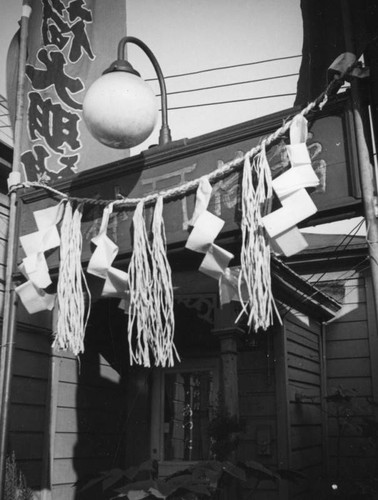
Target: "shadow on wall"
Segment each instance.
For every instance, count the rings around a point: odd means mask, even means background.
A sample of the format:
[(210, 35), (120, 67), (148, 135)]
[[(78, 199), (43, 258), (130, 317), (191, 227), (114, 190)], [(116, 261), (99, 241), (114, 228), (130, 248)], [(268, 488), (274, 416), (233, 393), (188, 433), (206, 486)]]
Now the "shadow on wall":
[(101, 300), (92, 305), (92, 311), (86, 333), (86, 349), (80, 360), (78, 368), (78, 383), (76, 393), (76, 427), (73, 434), (76, 441), (74, 446), (73, 465), (75, 475), (78, 479), (77, 489), (75, 498), (82, 500), (93, 498), (94, 491), (90, 490), (90, 495), (85, 491), (80, 493), (80, 487), (101, 471), (124, 466), (125, 460), (125, 440), (127, 423), (127, 416), (130, 410), (127, 397), (127, 376), (128, 357), (126, 327), (126, 321), (123, 311), (118, 308), (118, 300)]

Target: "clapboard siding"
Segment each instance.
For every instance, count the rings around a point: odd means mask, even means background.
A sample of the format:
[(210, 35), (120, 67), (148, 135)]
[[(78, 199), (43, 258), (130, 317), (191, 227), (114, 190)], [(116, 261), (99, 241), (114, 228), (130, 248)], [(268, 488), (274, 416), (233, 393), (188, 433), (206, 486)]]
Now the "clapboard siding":
[[(90, 476), (104, 469), (104, 460), (101, 458), (93, 457), (88, 457), (83, 459), (77, 458), (74, 461), (71, 457), (66, 459), (59, 459), (55, 458), (54, 462), (53, 477), (53, 488), (58, 485), (62, 484), (67, 485), (71, 484), (72, 486), (78, 479), (78, 470), (80, 470), (80, 476)], [(110, 468), (111, 462), (108, 467)]]
[(75, 358), (71, 358), (66, 356), (61, 359), (65, 362), (62, 362), (60, 370), (60, 381), (70, 383), (74, 385), (78, 385), (79, 381), (89, 387), (107, 387), (108, 382), (113, 382), (118, 385), (121, 376), (103, 360), (98, 358), (96, 362), (91, 360), (85, 364), (85, 371), (81, 371), (81, 366)]
[(58, 406), (62, 408), (76, 408), (81, 410), (91, 408), (92, 410), (97, 408), (102, 411), (114, 411), (119, 405), (117, 398), (119, 395), (119, 391), (117, 387), (108, 387), (100, 401), (98, 397), (98, 387), (92, 386), (86, 386), (81, 389), (80, 395), (80, 399), (77, 398), (75, 392), (75, 384), (65, 382), (61, 381), (59, 385), (58, 396)]
[(14, 366), (15, 364), (14, 374), (17, 375), (27, 377), (31, 377), (35, 379), (39, 379), (46, 380), (46, 373), (48, 373), (49, 365), (49, 357), (44, 353), (29, 351), (31, 350), (16, 349), (14, 359)]
[(334, 359), (328, 360), (328, 368), (327, 372), (329, 376), (329, 383), (337, 383), (337, 385), (342, 385), (342, 379), (346, 377), (364, 378), (369, 379), (371, 374), (370, 361), (368, 357), (355, 358), (351, 355), (349, 358), (339, 359)]
[[(241, 434), (238, 449), (238, 459), (243, 461), (254, 460), (273, 468), (278, 466), (277, 441), (277, 421), (276, 390), (274, 380), (274, 367), (266, 354), (270, 339), (268, 334), (263, 340), (259, 349), (239, 352), (238, 359), (239, 410), (240, 417), (245, 426), (245, 430)], [(277, 499), (277, 486), (272, 482), (263, 482), (255, 493), (256, 500)], [(265, 454), (259, 446), (258, 441), (260, 431), (266, 433), (271, 437), (268, 449)]]
[(53, 488), (52, 492), (52, 496), (53, 500), (76, 500), (77, 498), (77, 493), (76, 488), (71, 485), (73, 484), (69, 484), (65, 485), (55, 485)]
[(352, 317), (349, 321), (344, 321), (340, 319), (336, 322), (331, 323), (327, 328), (327, 357), (328, 355), (328, 347), (329, 343), (336, 342), (343, 340), (349, 340), (366, 339), (368, 336), (368, 327), (367, 323), (366, 318), (362, 320), (356, 320)]
[(322, 429), (320, 425), (310, 425), (306, 426), (298, 425), (299, 426), (293, 425), (291, 427), (291, 442), (293, 450), (299, 450), (305, 447), (309, 447), (318, 445), (322, 438)]
[[(362, 478), (368, 476), (372, 469), (374, 461), (368, 440), (361, 435), (360, 426), (363, 417), (373, 417), (373, 407), (368, 403), (374, 399), (373, 395), (374, 385), (378, 381), (373, 381), (371, 363), (377, 362), (372, 359), (370, 335), (376, 336), (376, 324), (368, 326), (368, 295), (369, 291), (366, 286), (365, 276), (354, 273), (349, 273), (349, 277), (345, 278), (345, 271), (339, 271), (327, 276), (327, 280), (337, 282), (341, 276), (344, 288), (343, 306), (337, 316), (336, 320), (327, 325), (326, 348), (327, 391), (330, 396), (338, 391), (350, 397), (350, 401), (328, 402), (326, 408), (328, 416), (328, 431), (330, 466), (330, 474), (334, 476), (338, 474), (349, 479), (356, 477)], [(349, 415), (345, 421), (345, 414)]]
[(304, 500), (309, 497), (313, 484), (322, 475), (324, 452), (323, 446), (324, 434), (321, 402), (322, 396), (322, 376), (321, 363), (322, 357), (321, 328), (319, 323), (300, 315), (290, 314), (285, 318), (284, 329), (286, 352), (287, 398), (288, 409), (289, 447), (288, 452), (290, 457), (289, 461), (290, 467), (304, 473), (308, 480), (295, 485), (290, 483), (289, 492), (289, 498)]
[(42, 381), (40, 378), (36, 379), (28, 376), (27, 377), (14, 375), (12, 383), (12, 400), (13, 404), (22, 404), (29, 405), (34, 404), (43, 405), (46, 403), (47, 391), (47, 380), (43, 378)]
[[(118, 440), (119, 434), (108, 429), (108, 432), (99, 434), (97, 433), (86, 432), (81, 433), (80, 440), (80, 448), (76, 450), (78, 443), (78, 436), (76, 432), (65, 433), (57, 432), (55, 440), (55, 459), (65, 459), (74, 457), (77, 458), (104, 457), (109, 453), (109, 447), (114, 447)], [(95, 446), (92, 444), (96, 442)]]
[(25, 476), (28, 486), (40, 489), (42, 477), (44, 445), (46, 426), (46, 411), (48, 404), (48, 385), (51, 347), (49, 337), (44, 333), (40, 333), (29, 326), (18, 322), (15, 338), (15, 347), (11, 393), (11, 401), (9, 419), (9, 451), (14, 452), (19, 468)]
[(52, 484), (53, 498), (74, 498), (72, 492), (76, 490), (75, 483), (79, 480), (111, 468), (119, 462), (119, 454), (124, 454), (122, 434), (125, 430), (126, 408), (127, 397), (123, 390), (120, 376), (99, 353), (96, 346), (92, 345), (80, 358), (80, 364), (74, 356), (66, 352), (57, 358), (59, 368), (55, 390), (55, 426), (52, 446), (53, 450), (53, 471)]
[(327, 360), (345, 359), (364, 358), (368, 358), (370, 354), (368, 338), (363, 338), (361, 339), (344, 339), (343, 342), (331, 340), (328, 341), (327, 346)]

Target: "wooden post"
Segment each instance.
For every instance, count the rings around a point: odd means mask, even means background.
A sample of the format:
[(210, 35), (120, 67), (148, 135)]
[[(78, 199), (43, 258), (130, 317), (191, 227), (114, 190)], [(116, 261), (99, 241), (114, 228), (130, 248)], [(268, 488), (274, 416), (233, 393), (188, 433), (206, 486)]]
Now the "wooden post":
[[(377, 195), (375, 188), (374, 170), (370, 159), (370, 155), (367, 143), (366, 133), (369, 129), (366, 125), (366, 108), (362, 105), (359, 86), (359, 82), (357, 78), (352, 78), (351, 83), (352, 109), (355, 125), (356, 142), (361, 186), (364, 210), (364, 214), (367, 228), (367, 236), (368, 248), (370, 259), (370, 265), (375, 303), (375, 310), (376, 318), (378, 321), (378, 218), (378, 208)], [(352, 21), (348, 2), (342, 3), (342, 10), (344, 30), (345, 45), (348, 52), (355, 53), (353, 39)]]
[(226, 409), (231, 416), (239, 416), (238, 374), (237, 371), (237, 339), (243, 331), (235, 325), (236, 313), (234, 304), (226, 304), (222, 309), (216, 310), (215, 321), (215, 328), (212, 333), (220, 340), (222, 382), (221, 385), (223, 392), (224, 402)]

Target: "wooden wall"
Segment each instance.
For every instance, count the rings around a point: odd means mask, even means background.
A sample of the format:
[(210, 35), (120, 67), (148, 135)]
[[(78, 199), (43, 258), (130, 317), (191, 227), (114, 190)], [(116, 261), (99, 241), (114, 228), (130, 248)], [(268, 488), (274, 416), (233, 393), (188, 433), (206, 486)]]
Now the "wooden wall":
[(371, 477), (378, 469), (378, 442), (374, 447), (363, 431), (364, 420), (373, 418), (378, 423), (377, 407), (378, 397), (378, 370), (377, 363), (378, 349), (377, 324), (375, 316), (372, 291), (369, 277), (351, 270), (329, 273), (323, 278), (322, 286), (333, 286), (343, 304), (343, 308), (338, 315), (336, 320), (326, 326), (327, 388), (327, 395), (336, 397), (333, 401), (329, 401), (327, 407), (329, 434), (330, 477), (336, 482), (342, 483)]
[(44, 453), (46, 422), (46, 409), (48, 405), (48, 388), (50, 353), (50, 344), (47, 332), (19, 323), (17, 328), (11, 391), (11, 401), (9, 421), (8, 455), (14, 452), (19, 469), (25, 475), (28, 486), (39, 491), (43, 488), (41, 484), (45, 465), (43, 457)]
[(325, 457), (325, 445), (323, 405), (324, 384), (322, 354), (322, 339), (321, 324), (307, 317), (292, 310), (285, 316), (284, 325), (275, 335), (275, 350), (277, 413), (278, 458), (279, 468), (295, 470), (304, 476), (296, 482), (282, 482), (280, 489), (280, 498), (297, 499), (308, 499), (318, 488), (318, 484), (322, 476)]
[[(11, 455), (14, 451), (18, 468), (25, 476), (29, 487), (41, 492), (44, 487), (44, 480), (47, 463), (45, 458), (46, 438), (46, 411), (49, 399), (49, 386), (51, 330), (50, 326), (51, 322), (50, 314), (41, 313), (32, 316), (28, 315), (23, 307), (19, 305), (17, 315), (17, 325), (15, 335), (15, 346), (11, 387), (11, 394), (9, 414), (9, 436), (7, 454)], [(9, 201), (7, 193), (7, 179), (11, 169), (12, 155), (12, 150), (0, 141), (0, 313), (2, 325), (5, 281), (5, 270), (9, 215)]]
[[(53, 352), (51, 348), (51, 315), (40, 314), (29, 316), (20, 304), (18, 311), (18, 321), (12, 385), (10, 419), (9, 452), (14, 451), (19, 469), (24, 473), (28, 486), (32, 488), (41, 500), (68, 500), (93, 498), (97, 493), (91, 490), (86, 494), (79, 494), (75, 483), (83, 484), (101, 471), (125, 464), (125, 436), (128, 414), (126, 373), (109, 353), (109, 345), (123, 357), (123, 350), (117, 342), (112, 345), (111, 326), (115, 314), (101, 314), (108, 305), (104, 304), (97, 308), (102, 320), (92, 319), (87, 332), (88, 340), (85, 353), (77, 359), (67, 352)], [(106, 331), (104, 323), (111, 328)]]
[[(241, 421), (245, 427), (245, 431), (241, 433), (238, 451), (238, 459), (245, 461), (252, 460), (262, 463), (268, 467), (273, 469), (277, 467), (277, 436), (276, 413), (276, 385), (275, 380), (271, 333), (259, 336), (258, 345), (253, 349), (240, 351), (238, 355), (239, 399), (239, 408)], [(268, 500), (278, 498), (277, 485), (271, 481), (262, 481), (259, 486), (253, 498)]]
[(307, 499), (317, 488), (323, 472), (325, 445), (323, 404), (324, 382), (322, 375), (322, 339), (321, 324), (293, 311), (285, 316), (284, 325), (269, 333), (256, 349), (240, 351), (238, 359), (240, 416), (246, 427), (246, 431), (242, 435), (237, 457), (243, 460), (255, 460), (273, 469), (293, 469), (303, 474), (303, 478), (296, 483), (283, 481), (278, 485), (265, 481), (261, 483), (256, 498), (265, 499)]
[[(57, 500), (70, 500), (76, 498), (87, 498), (87, 495), (78, 495), (74, 486), (78, 480), (81, 487), (91, 477), (103, 470), (107, 470), (119, 465), (119, 456), (123, 454), (122, 429), (126, 416), (120, 376), (103, 357), (95, 353), (84, 354), (80, 362), (70, 354), (66, 353), (54, 358), (57, 364), (56, 383), (55, 407), (53, 411), (54, 437), (51, 446), (53, 458), (52, 489), (52, 499)], [(93, 497), (94, 492), (90, 490), (88, 498)]]
[(305, 316), (289, 314), (285, 321), (286, 361), (288, 411), (289, 450), (290, 456), (288, 464), (290, 468), (301, 472), (307, 477), (307, 481), (301, 481), (297, 484), (290, 484), (290, 499), (299, 498), (308, 498), (309, 492), (313, 492), (318, 488), (318, 484), (322, 477), (324, 469), (324, 420), (322, 411), (323, 407), (324, 383), (322, 376), (322, 346), (321, 325)]
[[(84, 354), (77, 359), (69, 353), (60, 353), (55, 358), (56, 370), (52, 371), (54, 379), (52, 386), (52, 420), (54, 427), (51, 431), (54, 438), (51, 444), (52, 466), (51, 488), (53, 500), (64, 500), (83, 499), (100, 497), (96, 489), (80, 494), (80, 487), (87, 482), (89, 478), (98, 476), (100, 472), (124, 465), (125, 455), (125, 434), (127, 425), (128, 407), (126, 372), (124, 366), (128, 362), (128, 358), (123, 357), (124, 352), (121, 345), (113, 334), (120, 335), (125, 331), (119, 321), (124, 318), (124, 313), (116, 308), (117, 301), (100, 301), (94, 305), (86, 334), (86, 348)], [(74, 487), (78, 481), (79, 487)]]

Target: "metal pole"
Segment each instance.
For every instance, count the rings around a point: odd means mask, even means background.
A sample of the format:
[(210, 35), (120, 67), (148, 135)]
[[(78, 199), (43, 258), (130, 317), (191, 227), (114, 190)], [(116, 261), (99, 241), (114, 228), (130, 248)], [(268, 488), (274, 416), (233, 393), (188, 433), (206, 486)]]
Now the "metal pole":
[[(352, 111), (354, 119), (358, 158), (360, 177), (365, 218), (367, 229), (367, 239), (370, 261), (376, 318), (378, 321), (378, 240), (377, 197), (375, 190), (374, 169), (371, 161), (366, 139), (366, 131), (363, 118), (365, 111), (361, 102), (358, 79), (352, 78), (351, 85), (352, 107)], [(349, 2), (342, 2), (342, 9), (346, 50), (355, 54), (352, 33), (351, 18), (349, 6)]]
[[(18, 225), (17, 208), (18, 197), (16, 191), (12, 191), (9, 196), (9, 212), (8, 235), (5, 280), (5, 288), (3, 312), (3, 322), (1, 342), (0, 372), (1, 388), (0, 425), (0, 494), (4, 491), (5, 473), (5, 467), (9, 421), (9, 416), (13, 360), (14, 354), (16, 315), (17, 303), (13, 280), (13, 273), (16, 262), (19, 229)], [(29, 21), (31, 10), (30, 0), (23, 0), (22, 15), (20, 23), (20, 46), (16, 102), (16, 112), (14, 134), (14, 145), (12, 169), (12, 179), (16, 179), (20, 173), (21, 141), (24, 95), (24, 80), (27, 51), (27, 45)]]
[(124, 59), (125, 55), (125, 47), (127, 43), (133, 43), (143, 50), (151, 62), (156, 72), (159, 84), (161, 96), (162, 125), (160, 130), (159, 141), (159, 145), (164, 145), (171, 142), (171, 133), (168, 124), (168, 118), (167, 95), (164, 77), (160, 66), (154, 54), (144, 42), (135, 37), (129, 36), (125, 36), (120, 41), (118, 47), (118, 60)]

